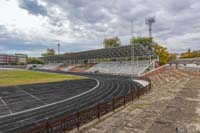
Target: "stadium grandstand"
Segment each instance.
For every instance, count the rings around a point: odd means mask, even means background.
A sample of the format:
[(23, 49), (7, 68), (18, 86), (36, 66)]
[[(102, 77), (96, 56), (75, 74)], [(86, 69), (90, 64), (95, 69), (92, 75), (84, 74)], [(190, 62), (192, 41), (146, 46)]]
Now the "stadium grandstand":
[(157, 57), (154, 53), (151, 47), (148, 45), (135, 44), (134, 47), (134, 57), (133, 54), (133, 49), (132, 45), (127, 45), (111, 48), (106, 48), (87, 51), (78, 52), (52, 56), (42, 57), (40, 58), (44, 60), (45, 64), (44, 66), (39, 69), (52, 70), (59, 70), (75, 72), (98, 72), (103, 73), (114, 74), (127, 75), (131, 73), (138, 75), (149, 70), (153, 69), (156, 65)]
[(176, 67), (178, 69), (191, 72), (194, 73), (199, 73), (200, 71), (200, 59), (199, 57), (197, 58), (193, 58), (179, 59), (173, 60), (168, 63), (168, 65), (173, 66), (171, 67)]
[(43, 66), (38, 69), (49, 70), (57, 70), (55, 69), (63, 64), (64, 63), (55, 63), (57, 64), (53, 63), (49, 63), (49, 64)]
[(200, 68), (200, 58), (198, 57), (199, 58), (194, 58), (180, 59), (173, 60), (168, 63), (171, 65), (175, 65), (183, 67), (187, 67)]
[[(31, 71), (23, 70), (23, 69), (11, 71), (0, 71), (0, 74), (3, 79), (0, 88), (2, 90), (0, 94), (1, 105), (0, 114), (0, 132), (5, 133), (20, 132), (18, 133), (47, 132), (56, 133), (81, 130), (82, 126), (96, 119), (102, 119), (106, 114), (118, 112), (118, 108), (122, 109), (137, 100), (142, 100), (146, 97), (149, 104), (149, 97), (155, 100), (150, 107), (157, 111), (163, 112), (163, 108), (158, 108), (164, 105), (163, 102), (159, 103), (160, 99), (164, 99), (163, 95), (169, 96), (167, 92), (159, 93), (162, 91), (173, 92), (165, 89), (172, 88), (172, 89), (181, 83), (185, 83), (189, 78), (194, 79), (200, 75), (199, 66), (199, 58), (187, 59), (177, 59), (168, 63), (172, 65), (164, 65), (157, 68), (157, 63), (158, 59), (150, 45), (144, 46), (138, 44), (134, 46), (134, 52), (131, 45), (122, 46), (113, 48), (93, 50), (73, 53), (51, 56), (45, 57), (41, 57), (45, 63), (44, 65), (36, 65), (34, 68), (41, 70)], [(141, 102), (140, 110), (145, 104)], [(115, 117), (121, 116), (116, 113)], [(32, 64), (29, 64), (32, 69)], [(152, 92), (151, 95), (147, 93)], [(134, 104), (137, 106), (138, 102)], [(174, 63), (176, 67), (173, 67)], [(157, 100), (159, 96), (161, 98)], [(144, 118), (142, 115), (142, 121)], [(171, 98), (174, 99), (173, 95)]]

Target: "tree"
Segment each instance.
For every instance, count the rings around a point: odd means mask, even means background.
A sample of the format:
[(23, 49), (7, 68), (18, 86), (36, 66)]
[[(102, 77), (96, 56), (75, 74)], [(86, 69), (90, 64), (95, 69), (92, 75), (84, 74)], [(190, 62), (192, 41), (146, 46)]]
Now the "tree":
[(44, 63), (41, 59), (33, 57), (31, 57), (27, 59), (28, 64), (44, 64)]
[(46, 53), (43, 53), (42, 55), (43, 57), (55, 55), (55, 50), (52, 48), (53, 49), (49, 48), (48, 48)]
[(175, 60), (177, 58), (176, 54), (170, 54), (170, 59), (168, 60), (172, 61), (170, 60)]
[(200, 50), (196, 51), (194, 51), (192, 52), (194, 57), (200, 57)]
[(134, 38), (131, 38), (130, 43), (133, 44), (133, 43), (138, 44), (147, 45), (151, 44), (151, 39), (148, 37), (138, 37)]
[(17, 65), (25, 65), (25, 63), (23, 62), (18, 62)]
[(187, 52), (181, 53), (180, 59), (181, 58), (191, 58), (200, 57), (200, 51), (192, 51), (190, 50), (192, 49), (188, 48)]
[(13, 61), (9, 64), (13, 65), (17, 65), (17, 62)]
[(117, 37), (113, 37), (115, 38), (108, 38), (104, 39), (103, 44), (104, 44), (104, 48), (108, 48), (117, 47), (121, 45), (121, 42), (119, 38)]
[(155, 54), (159, 56), (159, 64), (162, 65), (166, 64), (170, 59), (170, 55), (167, 50), (168, 49), (158, 44), (157, 44), (155, 45), (154, 46), (154, 50)]

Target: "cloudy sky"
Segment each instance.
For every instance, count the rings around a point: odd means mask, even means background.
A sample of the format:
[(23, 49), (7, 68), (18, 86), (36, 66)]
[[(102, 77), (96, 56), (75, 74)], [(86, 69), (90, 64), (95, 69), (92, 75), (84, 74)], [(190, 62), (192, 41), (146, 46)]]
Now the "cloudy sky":
[(61, 53), (68, 52), (80, 51), (99, 48), (103, 47), (102, 42), (105, 37), (119, 36), (123, 44), (128, 44), (131, 36), (130, 33), (131, 21), (134, 20), (134, 26), (135, 36), (148, 36), (148, 29), (145, 23), (145, 17), (156, 16), (156, 22), (153, 26), (153, 35), (156, 41), (161, 43), (168, 48), (170, 52), (180, 52), (184, 51), (188, 48), (195, 50), (200, 49), (200, 0), (119, 0), (0, 0), (0, 53), (25, 53), (31, 56), (38, 56), (48, 48), (57, 48), (56, 44), (59, 42), (61, 45)]

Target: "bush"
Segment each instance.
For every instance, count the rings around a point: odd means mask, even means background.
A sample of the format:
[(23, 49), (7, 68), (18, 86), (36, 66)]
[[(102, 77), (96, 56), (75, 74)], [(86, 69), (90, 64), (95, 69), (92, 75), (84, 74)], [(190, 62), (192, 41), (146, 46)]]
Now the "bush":
[(18, 62), (17, 65), (24, 65), (26, 64), (22, 62)]
[(17, 65), (17, 62), (11, 62), (11, 65)]
[(44, 64), (44, 63), (41, 59), (37, 58), (33, 58), (35, 57), (31, 58), (28, 58), (28, 64)]

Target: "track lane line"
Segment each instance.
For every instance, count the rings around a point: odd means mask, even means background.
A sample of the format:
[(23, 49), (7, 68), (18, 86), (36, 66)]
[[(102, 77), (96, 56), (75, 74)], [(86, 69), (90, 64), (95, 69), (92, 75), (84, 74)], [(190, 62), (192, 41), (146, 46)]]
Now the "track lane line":
[(98, 87), (100, 83), (99, 80), (95, 79), (93, 80), (96, 80), (97, 84), (96, 86), (89, 90), (78, 95), (65, 99), (60, 101), (45, 105), (30, 109), (22, 111), (21, 111), (7, 115), (0, 116), (0, 118), (4, 118), (9, 116), (13, 116), (16, 115), (21, 114), (32, 111), (43, 108), (51, 106), (57, 104), (65, 102), (73, 99), (79, 97), (88, 93), (94, 90)]
[[(13, 129), (10, 129), (6, 131), (12, 130)], [(17, 128), (12, 128), (15, 129)], [(106, 90), (108, 90), (107, 88)], [(124, 86), (123, 87), (124, 89)], [(41, 118), (41, 120), (42, 120), (42, 119)], [(38, 121), (38, 120), (37, 119), (37, 121)]]
[[(23, 122), (28, 120), (29, 122), (30, 120), (30, 119), (34, 118), (39, 117), (44, 114), (39, 114), (39, 115), (31, 117), (29, 117), (25, 119), (17, 121), (17, 124), (21, 124)], [(3, 131), (6, 132), (10, 132), (18, 129), (20, 127), (16, 127), (12, 128), (9, 128)], [(45, 120), (43, 118), (41, 119), (36, 120), (38, 121), (34, 121), (34, 123), (38, 123), (42, 121), (40, 120)], [(11, 124), (10, 122), (9, 124), (4, 124), (2, 127), (0, 124), (0, 128), (5, 127)], [(46, 113), (46, 114), (51, 112), (55, 112), (55, 110), (52, 110)], [(66, 110), (64, 109), (58, 109), (61, 110)], [(67, 107), (63, 107), (66, 108), (67, 110)], [(57, 111), (59, 112), (61, 111)], [(63, 111), (62, 113), (64, 113)], [(92, 93), (93, 93), (93, 92), (92, 91)], [(58, 114), (59, 114), (60, 113), (58, 113)], [(56, 114), (55, 115), (56, 117)], [(1, 133), (1, 132), (0, 131), (0, 133)]]
[[(33, 118), (39, 117), (42, 115), (39, 115), (31, 117), (21, 120), (16, 122), (20, 123), (24, 121), (29, 120)], [(4, 131), (4, 132), (8, 132), (19, 128), (17, 127), (13, 127), (15, 128), (10, 128)], [(43, 119), (44, 118), (40, 119), (34, 122), (34, 123), (37, 122), (35, 123), (42, 121), (40, 120), (45, 120)], [(54, 110), (52, 110), (46, 113), (55, 112), (55, 110)], [(5, 124), (7, 125), (0, 126), (0, 127), (4, 127), (10, 124)], [(97, 87), (98, 83), (95, 87), (92, 88), (95, 88), (96, 87), (97, 89), (98, 85)], [(58, 110), (66, 110), (62, 108), (60, 109)], [(61, 115), (63, 113), (62, 111)], [(63, 107), (66, 108), (68, 107)], [(98, 81), (97, 79), (96, 81)], [(72, 105), (74, 105), (73, 103)], [(94, 78), (94, 80), (95, 80), (95, 79)], [(100, 84), (100, 83), (99, 82), (99, 84)], [(103, 84), (104, 84), (104, 83), (103, 82)], [(56, 114), (55, 115), (56, 117)], [(0, 133), (1, 133), (1, 132), (0, 131)]]
[(6, 107), (10, 114), (12, 114), (12, 111), (11, 110), (1, 96), (0, 99), (4, 106)]
[[(62, 110), (65, 110), (66, 111), (67, 108), (70, 108), (65, 106), (64, 109), (62, 108), (57, 108), (50, 111), (49, 109), (48, 112), (44, 113), (47, 114), (55, 112), (55, 110), (58, 111), (59, 109), (59, 113), (61, 109)], [(44, 114), (40, 114), (36, 116), (32, 116), (28, 118), (26, 118), (27, 120), (30, 119), (42, 116)], [(3, 126), (1, 125), (0, 124), (0, 128), (3, 127), (4, 127), (10, 124), (9, 122), (9, 124), (4, 124)], [(16, 122), (18, 122), (18, 123), (22, 122), (22, 120), (20, 120)], [(77, 105), (77, 102), (80, 100), (77, 100), (76, 103)], [(73, 104), (71, 105), (69, 106), (71, 106), (75, 105)], [(29, 114), (24, 114), (27, 115), (31, 115)], [(61, 113), (65, 113), (63, 112), (61, 112)], [(23, 119), (24, 122), (25, 119)], [(19, 117), (21, 117), (20, 115)], [(92, 93), (93, 93), (93, 92), (92, 91)], [(68, 109), (68, 111), (69, 111), (69, 110)], [(17, 117), (18, 117), (18, 116), (17, 115)], [(11, 119), (12, 119), (12, 118), (11, 117)], [(41, 118), (41, 120), (42, 120), (42, 119)]]
[(44, 104), (45, 106), (46, 104), (46, 103), (40, 99), (28, 92), (24, 90), (18, 86), (15, 86), (15, 87), (26, 94), (30, 96), (37, 101), (38, 101)]

